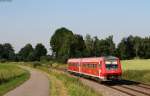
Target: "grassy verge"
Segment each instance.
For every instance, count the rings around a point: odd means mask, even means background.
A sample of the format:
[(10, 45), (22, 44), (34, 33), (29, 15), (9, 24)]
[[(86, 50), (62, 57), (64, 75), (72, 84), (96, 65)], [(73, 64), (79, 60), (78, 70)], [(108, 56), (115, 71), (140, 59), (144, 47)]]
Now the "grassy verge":
[(124, 79), (136, 81), (150, 84), (150, 59), (146, 59), (148, 60), (126, 60), (122, 61), (123, 75), (122, 76)]
[(4, 95), (6, 93), (11, 90), (15, 88), (24, 82), (29, 78), (29, 72), (20, 68), (15, 65), (9, 64), (0, 64), (0, 96)]
[[(48, 68), (44, 67), (37, 67), (40, 68), (42, 70), (43, 70), (49, 73), (51, 78), (54, 80), (55, 78), (55, 81), (51, 81), (51, 83), (52, 85), (57, 84), (54, 86), (52, 86), (51, 91), (51, 95), (54, 96), (100, 96), (102, 95), (98, 94), (93, 90), (87, 86), (83, 85), (79, 80), (79, 79), (68, 76), (67, 74), (57, 70), (51, 69), (49, 72)], [(63, 92), (60, 92), (61, 88), (60, 90), (58, 89), (60, 86), (60, 84), (62, 89), (63, 87)], [(63, 94), (60, 93), (65, 93)]]

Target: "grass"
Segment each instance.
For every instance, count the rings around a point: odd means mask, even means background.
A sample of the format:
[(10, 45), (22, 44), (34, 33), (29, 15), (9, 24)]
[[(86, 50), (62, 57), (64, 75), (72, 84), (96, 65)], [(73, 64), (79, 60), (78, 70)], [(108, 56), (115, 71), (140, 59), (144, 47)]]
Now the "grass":
[(49, 68), (43, 67), (38, 67), (38, 69), (39, 69), (47, 73), (48, 73), (48, 77), (50, 81), (50, 86), (51, 84), (50, 89), (50, 96), (69, 96), (66, 94), (68, 94), (64, 84), (63, 84), (61, 80), (57, 79), (56, 77), (51, 74), (50, 70), (47, 69)]
[(122, 63), (123, 75), (121, 76), (125, 79), (136, 81), (150, 84), (150, 59), (140, 60), (136, 60), (137, 59), (133, 60), (124, 60), (120, 63)]
[(29, 78), (29, 72), (20, 68), (16, 65), (10, 64), (0, 64), (0, 96), (1, 96), (11, 90), (15, 88), (21, 84)]
[(44, 71), (49, 73), (51, 78), (52, 79), (56, 81), (51, 81), (52, 86), (50, 87), (52, 87), (51, 90), (51, 96), (100, 96), (102, 95), (98, 94), (93, 90), (87, 86), (82, 84), (79, 80), (79, 79), (71, 77), (67, 74), (63, 72), (53, 69), (52, 68), (49, 72), (48, 68), (44, 67), (38, 67), (42, 70), (44, 70)]
[(150, 70), (150, 59), (140, 59), (142, 60), (138, 59), (134, 59), (136, 60), (125, 60), (121, 61), (123, 70)]

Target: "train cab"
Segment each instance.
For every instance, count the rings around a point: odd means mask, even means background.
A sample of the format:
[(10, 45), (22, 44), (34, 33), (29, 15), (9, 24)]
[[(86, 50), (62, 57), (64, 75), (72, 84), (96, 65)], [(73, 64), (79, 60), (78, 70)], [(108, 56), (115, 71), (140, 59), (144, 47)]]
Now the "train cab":
[(109, 57), (104, 57), (103, 61), (104, 59), (104, 63), (103, 70), (104, 68), (103, 75), (107, 80), (120, 79), (120, 77), (122, 73), (121, 66), (119, 58), (111, 56), (107, 56)]

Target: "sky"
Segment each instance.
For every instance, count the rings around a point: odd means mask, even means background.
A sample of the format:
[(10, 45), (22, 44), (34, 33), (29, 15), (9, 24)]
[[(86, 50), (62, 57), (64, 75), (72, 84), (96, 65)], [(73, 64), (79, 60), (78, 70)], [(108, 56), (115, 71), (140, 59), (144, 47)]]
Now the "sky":
[(115, 44), (118, 44), (122, 38), (130, 35), (137, 36), (145, 37), (146, 36), (150, 36), (150, 0), (0, 0), (0, 43), (11, 43), (16, 51), (17, 53), (25, 44), (30, 43), (34, 46), (38, 43), (44, 44), (48, 50), (50, 50), (50, 46), (49, 42), (51, 37), (54, 33), (57, 28), (65, 27), (72, 31), (76, 34), (80, 34), (84, 36), (89, 33), (92, 36), (98, 36), (101, 40), (113, 34)]

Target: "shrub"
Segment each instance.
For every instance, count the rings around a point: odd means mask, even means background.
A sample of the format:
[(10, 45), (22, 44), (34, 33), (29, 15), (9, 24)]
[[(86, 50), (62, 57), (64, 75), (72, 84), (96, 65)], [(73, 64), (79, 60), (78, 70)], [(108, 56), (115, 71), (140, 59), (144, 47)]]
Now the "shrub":
[(0, 59), (0, 63), (4, 63), (8, 60), (5, 59)]
[(42, 66), (42, 64), (40, 62), (36, 61), (32, 63), (34, 68), (36, 68), (38, 66)]

